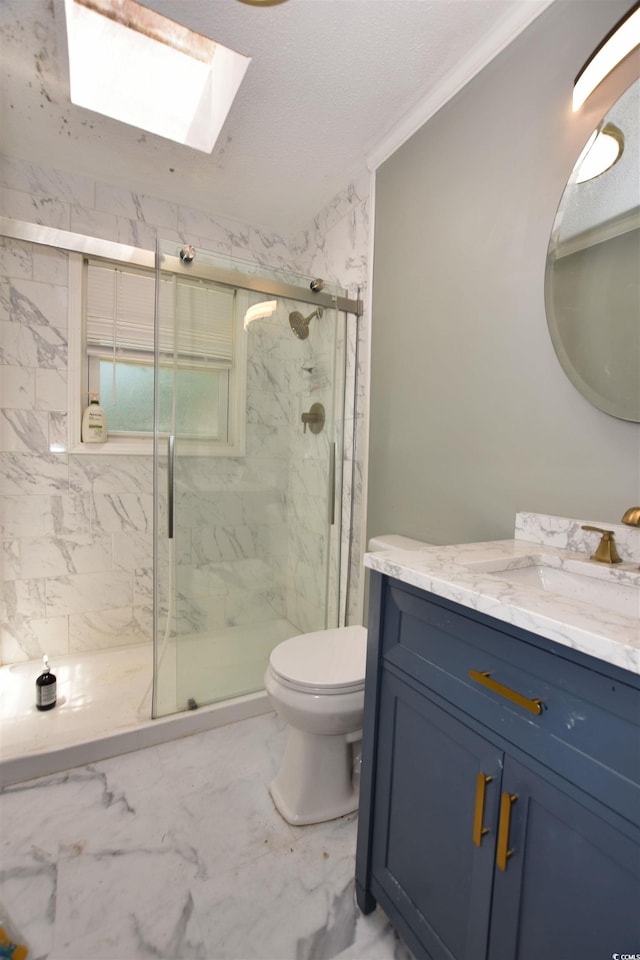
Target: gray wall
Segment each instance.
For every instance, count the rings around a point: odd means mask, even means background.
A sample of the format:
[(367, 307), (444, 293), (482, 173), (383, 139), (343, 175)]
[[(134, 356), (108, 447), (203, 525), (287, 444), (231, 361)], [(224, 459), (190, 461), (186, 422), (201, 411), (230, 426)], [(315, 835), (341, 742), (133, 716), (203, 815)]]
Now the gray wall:
[(555, 212), (568, 177), (585, 140), (630, 79), (619, 71), (594, 94), (579, 114), (571, 114), (572, 79), (597, 44), (629, 6), (628, 0), (557, 0), (535, 22), (386, 161), (377, 172), (373, 300), (368, 535), (396, 532), (439, 543), (512, 537), (516, 510), (618, 522), (625, 508), (640, 501), (640, 426), (610, 417), (589, 404), (568, 381), (555, 356), (546, 323), (544, 299), (545, 256)]

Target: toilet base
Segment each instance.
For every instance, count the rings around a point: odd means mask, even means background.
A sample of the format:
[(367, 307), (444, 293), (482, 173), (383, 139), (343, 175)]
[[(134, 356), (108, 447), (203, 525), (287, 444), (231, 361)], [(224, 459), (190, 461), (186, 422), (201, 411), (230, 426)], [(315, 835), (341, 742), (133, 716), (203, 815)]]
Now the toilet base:
[(353, 776), (352, 748), (344, 735), (316, 735), (289, 727), (286, 748), (280, 768), (269, 789), (277, 809), (287, 822), (293, 825), (301, 825), (322, 822), (340, 817), (355, 811), (358, 806), (358, 789)]

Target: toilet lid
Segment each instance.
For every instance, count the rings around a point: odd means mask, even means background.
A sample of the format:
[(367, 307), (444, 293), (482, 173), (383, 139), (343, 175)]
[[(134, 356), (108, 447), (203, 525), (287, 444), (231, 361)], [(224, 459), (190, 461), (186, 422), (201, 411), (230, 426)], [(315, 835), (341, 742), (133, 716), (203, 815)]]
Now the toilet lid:
[(352, 690), (364, 687), (366, 657), (367, 629), (361, 626), (353, 626), (314, 632), (293, 637), (279, 644), (271, 653), (270, 666), (275, 675), (292, 685), (302, 688), (322, 688), (335, 691), (339, 689)]

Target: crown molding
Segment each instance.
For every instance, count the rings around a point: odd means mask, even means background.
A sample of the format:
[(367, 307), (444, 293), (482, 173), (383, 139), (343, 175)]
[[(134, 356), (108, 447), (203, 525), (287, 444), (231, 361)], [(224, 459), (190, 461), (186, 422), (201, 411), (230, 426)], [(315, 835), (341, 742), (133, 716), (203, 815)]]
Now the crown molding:
[(559, 243), (556, 252), (556, 259), (562, 258), (635, 230), (640, 230), (640, 207), (635, 207), (605, 222), (596, 225)]
[(463, 87), (487, 65), (552, 4), (555, 0), (522, 0), (496, 29), (472, 50), (456, 68), (450, 72), (413, 107), (409, 110), (391, 127), (366, 156), (367, 168), (373, 172), (386, 160)]

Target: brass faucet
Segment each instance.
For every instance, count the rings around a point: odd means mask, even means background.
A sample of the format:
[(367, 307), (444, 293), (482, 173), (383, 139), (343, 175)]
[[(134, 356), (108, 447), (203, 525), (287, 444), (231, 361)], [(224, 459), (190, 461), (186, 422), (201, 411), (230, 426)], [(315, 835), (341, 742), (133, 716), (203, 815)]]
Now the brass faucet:
[[(622, 522), (628, 525), (640, 527), (640, 506), (627, 508), (622, 517)], [(640, 565), (637, 569), (640, 570)]]
[(594, 531), (602, 534), (600, 542), (595, 552), (590, 559), (600, 562), (611, 564), (620, 563), (623, 559), (619, 556), (614, 539), (614, 532), (593, 526), (583, 524), (582, 529), (588, 531)]
[(631, 526), (640, 526), (640, 505), (635, 507), (631, 507), (625, 511), (622, 517), (622, 522)]

